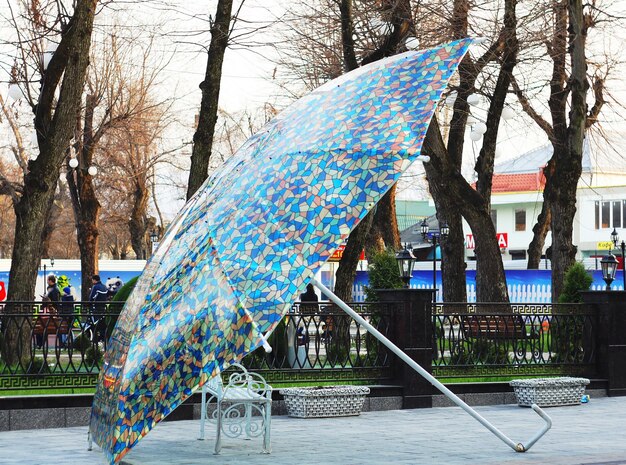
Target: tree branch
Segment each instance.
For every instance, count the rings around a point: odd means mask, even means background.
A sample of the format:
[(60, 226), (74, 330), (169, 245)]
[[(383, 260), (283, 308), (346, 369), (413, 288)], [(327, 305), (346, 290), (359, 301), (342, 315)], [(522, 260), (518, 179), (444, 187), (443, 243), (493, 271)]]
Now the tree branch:
[(593, 106), (589, 112), (585, 121), (585, 129), (587, 129), (597, 122), (597, 119), (602, 108), (605, 103), (604, 94), (604, 78), (598, 76), (594, 76), (592, 86), (595, 101)]
[(528, 98), (523, 93), (514, 75), (511, 78), (511, 83), (514, 93), (517, 97), (525, 113), (529, 115), (533, 120), (547, 135), (551, 141), (554, 137), (554, 132), (551, 124), (542, 117), (532, 106)]

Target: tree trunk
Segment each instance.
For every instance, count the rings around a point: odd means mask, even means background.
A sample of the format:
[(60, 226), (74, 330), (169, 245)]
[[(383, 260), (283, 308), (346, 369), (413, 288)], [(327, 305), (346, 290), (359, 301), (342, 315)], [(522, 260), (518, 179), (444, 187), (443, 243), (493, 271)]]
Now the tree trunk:
[[(461, 214), (469, 224), (475, 239), (475, 254), (481, 259), (477, 264), (477, 275), (476, 280), (477, 300), (483, 302), (508, 302), (508, 294), (505, 275), (500, 252), (496, 239), (496, 232), (489, 211), (488, 205), (480, 194), (468, 184), (458, 170), (443, 161), (447, 157), (437, 119), (432, 118), (424, 144), (424, 153), (431, 155), (431, 161), (425, 166), (431, 193), (436, 201), (439, 219), (445, 219), (456, 224), (455, 228), (444, 245), (444, 252), (450, 255), (443, 255), (443, 277), (445, 281), (444, 296), (455, 301), (464, 301), (463, 291), (465, 283), (462, 228), (458, 225), (459, 221), (453, 214)], [(444, 217), (441, 211), (445, 211), (449, 216)]]
[(577, 249), (572, 243), (573, 229), (573, 222), (576, 210), (576, 193), (578, 181), (582, 172), (582, 156), (584, 135), (587, 111), (586, 96), (589, 85), (586, 76), (585, 39), (586, 31), (583, 25), (583, 9), (581, 0), (569, 0), (569, 51), (571, 59), (571, 72), (568, 85), (571, 90), (571, 104), (567, 134), (566, 151), (555, 153), (558, 176), (554, 176), (555, 186), (555, 201), (551, 206), (553, 210), (552, 223), (552, 296), (553, 302), (557, 301), (562, 289), (565, 273), (574, 262)]
[(464, 252), (465, 248), (462, 221), (460, 211), (456, 206), (453, 197), (448, 194), (448, 185), (442, 171), (437, 168), (438, 162), (434, 158), (438, 152), (440, 157), (446, 150), (440, 135), (437, 118), (432, 118), (424, 143), (423, 153), (432, 157), (431, 162), (424, 165), (431, 195), (435, 203), (438, 219), (441, 225), (445, 220), (450, 228), (450, 233), (447, 239), (440, 244), (442, 257), (441, 264), (444, 302), (467, 302), (467, 297), (465, 271), (466, 267)]
[(129, 224), (129, 228), (131, 239), (131, 247), (132, 247), (137, 259), (148, 259), (148, 254), (146, 244), (147, 220), (146, 215), (149, 197), (148, 190), (143, 186), (136, 184), (133, 196), (133, 202)]
[[(58, 219), (60, 215), (62, 210), (57, 203), (53, 200), (52, 206), (48, 212), (46, 219), (44, 228), (43, 232), (42, 245), (42, 258), (50, 258), (50, 248), (52, 236), (55, 230), (58, 223)], [(56, 185), (55, 190), (56, 192)]]
[(74, 170), (69, 169), (66, 177), (72, 202), (81, 262), (81, 300), (88, 301), (92, 282), (92, 276), (98, 273), (99, 235), (98, 225), (101, 206), (97, 198), (92, 177), (88, 172), (88, 167), (92, 165), (94, 147), (93, 121), (97, 98), (87, 94), (85, 108), (84, 127), (82, 141), (79, 145), (78, 158), (79, 166)]
[(199, 189), (208, 176), (208, 170), (211, 153), (215, 127), (217, 120), (218, 105), (222, 72), (222, 66), (225, 52), (228, 42), (233, 0), (219, 0), (214, 23), (211, 30), (211, 40), (208, 53), (208, 58), (204, 81), (200, 85), (202, 96), (197, 128), (193, 139), (194, 143), (192, 152), (187, 194), (187, 201)]
[(340, 7), (341, 23), (341, 31), (344, 71), (348, 72), (355, 69), (358, 67), (358, 62), (355, 54), (354, 43), (354, 34), (352, 20), (352, 0), (341, 0), (339, 7)]
[[(484, 211), (467, 209), (463, 214), (474, 233), (475, 249), (476, 257), (481, 256), (481, 261), (477, 260), (476, 269), (476, 279), (477, 301), (482, 302), (508, 302), (509, 298), (504, 269), (501, 254), (496, 239), (496, 231), (490, 216), (485, 214)], [(480, 234), (476, 232), (480, 230)]]
[[(352, 301), (352, 291), (359, 256), (366, 245), (380, 249), (383, 241), (390, 241), (385, 245), (394, 246), (399, 245), (399, 236), (395, 211), (395, 185), (387, 198), (380, 199), (378, 208), (382, 208), (376, 219), (374, 212), (369, 213), (348, 237), (345, 250), (336, 274), (335, 293), (345, 301)], [(367, 64), (396, 53), (396, 49), (401, 42), (413, 28), (410, 4), (409, 0), (402, 0), (397, 2), (384, 2), (382, 8), (387, 9), (393, 25), (393, 30), (383, 41), (381, 45), (361, 61), (361, 65)], [(351, 1), (341, 1), (340, 6), (342, 37), (343, 61), (345, 71), (352, 71), (357, 63), (351, 31), (353, 22), (351, 14)], [(370, 229), (375, 221), (380, 231), (386, 230), (389, 234), (375, 233), (376, 244), (371, 244), (368, 240)]]
[(377, 204), (372, 224), (367, 241), (368, 248), (378, 252), (382, 252), (387, 249), (399, 250), (401, 248), (400, 237), (397, 220), (395, 200), (396, 198), (396, 184), (394, 184), (390, 190), (385, 194)]
[(539, 267), (547, 233), (550, 229), (551, 219), (552, 214), (549, 204), (544, 200), (541, 211), (539, 215), (536, 223), (533, 228), (533, 238), (530, 243), (528, 249), (528, 258), (527, 269), (538, 269)]
[[(435, 208), (437, 208), (437, 217), (440, 224), (447, 223), (450, 229), (449, 236), (440, 242), (441, 252), (441, 265), (443, 296), (444, 302), (467, 302), (467, 289), (465, 277), (465, 272), (467, 265), (465, 261), (463, 225), (461, 213), (450, 205), (440, 205)], [(449, 216), (445, 217), (440, 212), (447, 211)], [(458, 244), (462, 244), (460, 250), (454, 250)], [(463, 279), (456, 279), (457, 275), (463, 276)]]
[(74, 213), (81, 264), (81, 283), (82, 287), (81, 298), (84, 302), (88, 300), (92, 283), (91, 279), (93, 275), (98, 273), (99, 235), (98, 225), (101, 206), (96, 197), (91, 177), (88, 173), (78, 174), (78, 185), (75, 184), (72, 173), (68, 173), (67, 178), (74, 207)]
[[(63, 33), (61, 41), (42, 78), (42, 85), (38, 103), (35, 109), (35, 128), (38, 135), (40, 152), (36, 160), (28, 162), (29, 171), (24, 178), (24, 193), (15, 207), (16, 216), (15, 241), (9, 278), (8, 301), (28, 301), (34, 298), (37, 272), (41, 257), (43, 234), (46, 216), (51, 208), (61, 165), (73, 134), (74, 125), (80, 110), (81, 98), (89, 57), (90, 42), (96, 5), (96, 0), (77, 0), (73, 15)], [(30, 358), (30, 335), (28, 331), (19, 332), (19, 328), (9, 324), (6, 329), (3, 358), (8, 366)], [(28, 314), (33, 311), (30, 307), (11, 309)]]
[(352, 291), (357, 269), (359, 258), (366, 244), (366, 240), (370, 230), (374, 216), (374, 212), (370, 211), (350, 234), (346, 243), (345, 248), (336, 273), (335, 287), (334, 292), (339, 298), (345, 302), (349, 302), (353, 300)]

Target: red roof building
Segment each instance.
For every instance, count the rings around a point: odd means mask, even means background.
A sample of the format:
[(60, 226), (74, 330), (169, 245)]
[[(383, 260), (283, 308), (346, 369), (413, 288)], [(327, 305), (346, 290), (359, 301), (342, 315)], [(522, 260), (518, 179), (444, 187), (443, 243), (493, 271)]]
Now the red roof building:
[[(542, 170), (534, 173), (494, 173), (492, 180), (492, 193), (504, 193), (527, 192), (542, 192), (545, 185), (545, 177)], [(471, 185), (476, 188), (475, 182)]]

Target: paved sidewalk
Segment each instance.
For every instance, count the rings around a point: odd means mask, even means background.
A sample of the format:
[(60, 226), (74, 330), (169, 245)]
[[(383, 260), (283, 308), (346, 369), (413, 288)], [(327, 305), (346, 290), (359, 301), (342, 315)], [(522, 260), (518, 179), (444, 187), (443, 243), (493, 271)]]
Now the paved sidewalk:
[[(444, 408), (367, 412), (358, 417), (315, 419), (298, 419), (280, 416), (272, 419), (272, 455), (260, 455), (261, 441), (224, 438), (222, 455), (212, 455), (214, 437), (209, 427), (206, 441), (197, 441), (198, 421), (167, 422), (160, 424), (121, 461), (125, 464), (140, 465), (172, 464), (181, 465), (205, 464), (298, 465), (344, 465), (429, 464), (462, 465), (545, 464), (626, 465), (626, 398), (593, 398), (589, 404), (545, 409), (553, 420), (553, 427), (529, 452), (516, 453), (458, 407)], [(0, 432), (0, 464), (105, 464), (103, 453), (96, 446), (91, 453), (86, 450), (86, 427), (28, 431)], [(509, 405), (477, 407), (479, 412), (515, 441), (526, 441), (542, 426), (542, 420), (530, 409)]]

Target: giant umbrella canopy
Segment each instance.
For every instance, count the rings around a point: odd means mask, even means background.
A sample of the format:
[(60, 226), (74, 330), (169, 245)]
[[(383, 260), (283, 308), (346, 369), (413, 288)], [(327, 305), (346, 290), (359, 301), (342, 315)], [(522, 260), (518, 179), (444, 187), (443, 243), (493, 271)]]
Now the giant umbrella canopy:
[(139, 279), (118, 320), (108, 346), (91, 413), (90, 433), (112, 463), (120, 460), (149, 431), (208, 380), (262, 344), (265, 335), (273, 330), (307, 283), (355, 227), (419, 155), (428, 125), (445, 86), (472, 41), (467, 38), (424, 51), (409, 52), (372, 63), (331, 81), (291, 105), (250, 140), (189, 200), (170, 228)]

